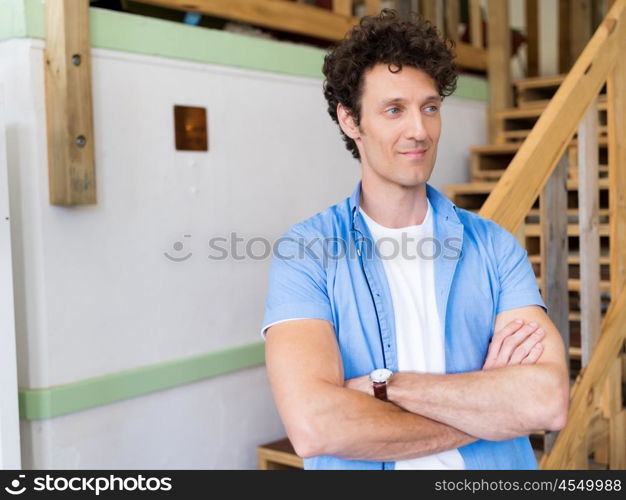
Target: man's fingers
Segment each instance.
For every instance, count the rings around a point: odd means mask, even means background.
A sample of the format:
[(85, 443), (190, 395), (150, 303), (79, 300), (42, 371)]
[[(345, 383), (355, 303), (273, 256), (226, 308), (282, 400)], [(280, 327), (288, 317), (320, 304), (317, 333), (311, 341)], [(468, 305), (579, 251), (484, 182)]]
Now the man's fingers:
[(530, 335), (515, 348), (512, 353), (508, 364), (518, 364), (529, 355), (534, 346), (540, 342), (544, 335), (544, 330), (540, 328)]
[(505, 339), (516, 332), (525, 325), (524, 324), (523, 320), (515, 320), (506, 325), (506, 326), (497, 332), (495, 332), (490, 343), (487, 356), (484, 364), (483, 369), (487, 369), (493, 367), (499, 353), (502, 344)]
[(543, 345), (540, 343), (534, 346), (531, 350), (527, 357), (522, 360), (521, 364), (533, 364), (538, 360), (541, 355), (543, 351)]
[(503, 342), (495, 362), (496, 365), (501, 365), (503, 366), (509, 363), (510, 358), (514, 350), (538, 328), (538, 324), (536, 322), (532, 322), (525, 325), (512, 335), (506, 338)]

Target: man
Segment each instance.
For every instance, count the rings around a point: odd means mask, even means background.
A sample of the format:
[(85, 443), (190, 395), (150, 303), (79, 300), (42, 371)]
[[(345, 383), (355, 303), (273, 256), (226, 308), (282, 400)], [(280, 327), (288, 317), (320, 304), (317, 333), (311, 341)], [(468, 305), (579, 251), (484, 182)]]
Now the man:
[[(435, 29), (419, 17), (401, 23), (394, 11), (383, 10), (379, 17), (366, 17), (326, 56), (324, 90), (331, 116), (340, 126), (347, 147), (361, 163), (362, 180), (348, 199), (292, 227), (282, 238), (272, 264), (264, 325), (267, 370), (278, 409), (297, 454), (305, 458), (305, 468), (403, 469), (537, 468), (527, 435), (539, 429), (558, 430), (565, 425), (568, 403), (568, 377), (560, 334), (548, 317), (525, 251), (510, 233), (488, 220), (458, 208), (427, 183), (434, 167), (441, 125), (440, 110), (443, 98), (453, 92), (457, 80), (450, 47), (440, 40)], [(383, 250), (390, 245), (401, 252)]]

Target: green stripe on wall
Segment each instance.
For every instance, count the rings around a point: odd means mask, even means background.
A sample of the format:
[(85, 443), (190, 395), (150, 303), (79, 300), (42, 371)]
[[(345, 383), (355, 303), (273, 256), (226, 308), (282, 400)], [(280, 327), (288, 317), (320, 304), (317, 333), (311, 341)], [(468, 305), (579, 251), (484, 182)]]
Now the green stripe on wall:
[[(263, 71), (323, 79), (321, 70), (325, 51), (317, 48), (293, 43), (268, 40), (131, 14), (96, 8), (90, 8), (90, 28), (93, 47), (149, 55)], [(40, 0), (0, 0), (0, 40), (23, 37), (45, 39), (44, 7)], [(487, 102), (488, 86), (484, 78), (461, 75), (455, 97)]]
[(91, 408), (214, 377), (264, 364), (264, 342), (259, 342), (190, 358), (166, 362), (99, 377), (84, 380), (74, 383), (42, 389), (23, 389), (19, 391), (19, 400), (20, 418), (28, 420), (46, 419)]
[(25, 36), (26, 31), (24, 5), (22, 1), (12, 0), (0, 0), (0, 40)]

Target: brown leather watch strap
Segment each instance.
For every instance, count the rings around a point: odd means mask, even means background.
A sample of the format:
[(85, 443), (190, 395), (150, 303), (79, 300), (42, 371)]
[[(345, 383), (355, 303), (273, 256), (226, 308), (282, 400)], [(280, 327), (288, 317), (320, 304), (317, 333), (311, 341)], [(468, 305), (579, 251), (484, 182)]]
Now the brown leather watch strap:
[(383, 401), (388, 401), (387, 396), (387, 382), (373, 382), (373, 386), (374, 396), (379, 399)]

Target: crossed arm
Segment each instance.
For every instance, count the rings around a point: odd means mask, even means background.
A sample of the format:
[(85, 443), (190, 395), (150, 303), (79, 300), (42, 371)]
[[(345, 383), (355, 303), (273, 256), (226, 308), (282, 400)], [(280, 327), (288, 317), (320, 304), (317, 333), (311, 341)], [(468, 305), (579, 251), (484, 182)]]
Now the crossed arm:
[[(389, 388), (390, 403), (373, 398), (367, 376), (345, 381), (341, 359), (332, 326), (324, 320), (295, 320), (274, 325), (267, 331), (266, 358), (268, 374), (278, 409), (296, 451), (301, 456), (331, 455), (356, 460), (393, 461), (423, 456), (469, 444), (479, 438), (496, 440), (525, 435), (540, 429), (558, 430), (565, 424), (568, 399), (568, 382), (562, 343), (557, 330), (541, 308), (534, 306), (501, 313), (496, 320), (495, 333), (483, 370), (464, 374), (436, 375), (409, 373), (395, 374)], [(538, 323), (535, 325), (513, 323), (517, 317)], [(540, 339), (542, 348), (530, 350)], [(542, 338), (537, 335), (538, 328), (544, 331)]]

